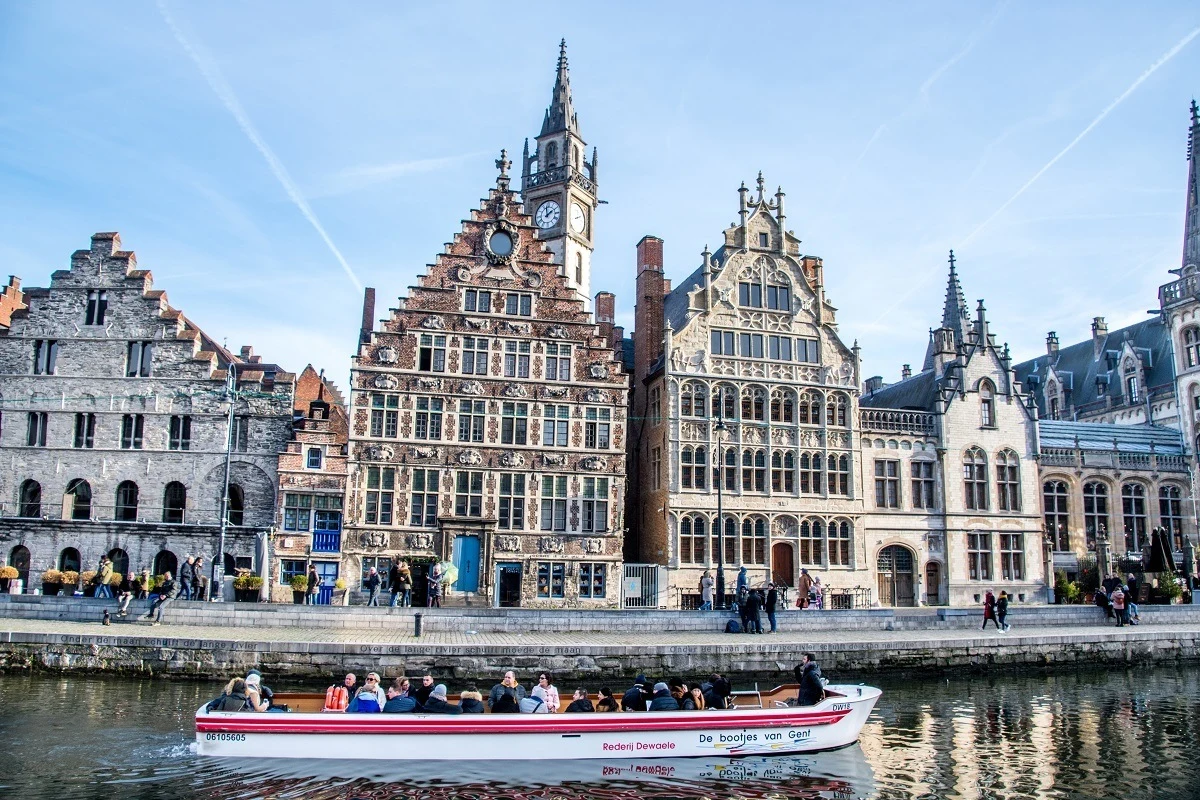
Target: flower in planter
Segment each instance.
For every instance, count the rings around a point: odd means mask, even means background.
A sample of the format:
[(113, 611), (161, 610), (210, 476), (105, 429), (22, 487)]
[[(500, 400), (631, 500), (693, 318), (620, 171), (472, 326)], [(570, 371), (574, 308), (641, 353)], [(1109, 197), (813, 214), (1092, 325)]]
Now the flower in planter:
[(307, 592), (307, 577), (304, 575), (296, 575), (291, 578), (290, 583), (292, 590), (296, 592)]
[(42, 573), (41, 577), (42, 583), (61, 584), (63, 575), (58, 569), (47, 569)]
[(6, 565), (4, 566), (0, 566), (0, 579), (14, 580), (19, 577), (19, 571), (14, 567)]
[[(66, 570), (61, 573), (61, 582), (64, 587), (72, 587), (77, 585), (81, 577), (80, 573), (70, 570)], [(91, 571), (82, 573), (85, 583), (90, 582), (92, 576), (96, 575), (94, 571)]]
[(335, 589), (340, 590), (345, 590), (347, 585), (344, 579), (339, 577), (340, 578), (335, 579), (334, 584)]
[(263, 580), (260, 576), (249, 574), (239, 574), (234, 580), (233, 584), (235, 589), (240, 590), (260, 590), (263, 584)]

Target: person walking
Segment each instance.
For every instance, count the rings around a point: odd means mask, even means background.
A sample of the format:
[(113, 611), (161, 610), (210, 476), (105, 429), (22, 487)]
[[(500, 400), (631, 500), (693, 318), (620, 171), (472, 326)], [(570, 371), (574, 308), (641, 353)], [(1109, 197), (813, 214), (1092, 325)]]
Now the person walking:
[(193, 568), (193, 581), (192, 594), (189, 599), (200, 601), (205, 601), (207, 593), (206, 590), (208, 578), (205, 573), (203, 556), (197, 556)]
[(1116, 618), (1116, 627), (1123, 627), (1126, 622), (1126, 595), (1122, 586), (1119, 585), (1114, 588), (1110, 599), (1113, 611)]
[(390, 600), (390, 607), (397, 607), (401, 594), (400, 579), (400, 571), (398, 558), (394, 558), (388, 573), (388, 582), (391, 595)]
[(427, 575), (428, 592), (427, 607), (433, 608), (434, 607), (440, 608), (441, 578), (441, 574), (440, 565), (434, 564), (431, 570)]
[(410, 567), (406, 561), (401, 561), (399, 567), (399, 575), (401, 595), (401, 607), (412, 607), (412, 597), (413, 581)]
[(112, 589), (110, 585), (113, 574), (113, 568), (111, 559), (106, 556), (102, 556), (97, 576), (97, 587), (95, 597), (113, 599)]
[(365, 584), (369, 594), (367, 605), (378, 607), (379, 603), (380, 588), (382, 581), (375, 567), (370, 567), (368, 575)]
[(809, 605), (810, 595), (814, 582), (806, 568), (802, 568), (798, 588), (797, 608), (806, 609)]
[(179, 569), (180, 595), (185, 599), (190, 600), (192, 594), (193, 584), (195, 576), (194, 567), (195, 561), (194, 557), (189, 555)]
[(768, 583), (768, 589), (765, 600), (764, 607), (770, 626), (770, 633), (776, 633), (777, 629), (776, 610), (778, 602), (778, 592), (773, 583)]
[(1005, 621), (1008, 611), (1009, 598), (1007, 592), (1002, 590), (996, 602), (996, 608), (997, 622), (1000, 629), (1004, 632), (1008, 632), (1010, 628), (1009, 624)]
[(706, 569), (701, 578), (699, 586), (701, 598), (701, 604), (698, 610), (705, 611), (713, 611), (714, 580)]
[(163, 614), (163, 609), (177, 598), (180, 590), (178, 585), (172, 578), (172, 573), (168, 571), (163, 573), (162, 583), (157, 587), (158, 597), (143, 619), (147, 620), (154, 619), (152, 625), (161, 625)]
[(317, 604), (318, 593), (322, 580), (317, 571), (315, 564), (310, 564), (307, 575), (307, 582), (305, 600), (305, 605), (313, 605)]
[(987, 622), (991, 620), (995, 626), (999, 631), (999, 624), (996, 618), (996, 599), (994, 593), (990, 589), (985, 593), (984, 604), (984, 615), (983, 624), (981, 629), (985, 630)]

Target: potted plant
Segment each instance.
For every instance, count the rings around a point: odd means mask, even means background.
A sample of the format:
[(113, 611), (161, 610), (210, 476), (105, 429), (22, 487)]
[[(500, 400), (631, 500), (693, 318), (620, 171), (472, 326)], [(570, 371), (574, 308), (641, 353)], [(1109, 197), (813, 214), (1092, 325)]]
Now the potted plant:
[(291, 578), (290, 583), (293, 594), (293, 604), (303, 604), (307, 593), (307, 575), (296, 575)]
[(331, 604), (336, 605), (348, 605), (349, 592), (347, 590), (347, 585), (345, 580), (340, 577), (334, 580), (334, 590)]
[(240, 574), (234, 579), (233, 584), (235, 592), (235, 601), (242, 602), (257, 602), (259, 599), (259, 594), (263, 584), (263, 579), (259, 576), (247, 573), (245, 574)]
[(82, 585), (84, 596), (89, 597), (94, 597), (97, 588), (94, 582), (97, 574), (96, 570), (88, 570), (81, 573), (70, 573), (64, 572), (64, 589), (68, 588), (68, 584), (65, 578), (66, 574), (72, 574), (76, 575), (76, 582), (82, 581)]
[(51, 568), (46, 570), (41, 574), (42, 588), (43, 595), (50, 596), (58, 595), (61, 587), (62, 579), (62, 574), (59, 570)]
[(113, 572), (111, 576), (109, 586), (113, 593), (114, 597), (119, 593), (120, 587), (125, 577), (120, 573)]
[(78, 587), (81, 576), (78, 572), (71, 570), (65, 570), (61, 572), (61, 589), (63, 594), (67, 596), (72, 596)]
[(1164, 599), (1166, 604), (1173, 604), (1178, 602), (1183, 593), (1183, 586), (1174, 573), (1162, 573), (1158, 581), (1158, 589), (1160, 594)]
[(11, 566), (5, 565), (0, 567), (0, 593), (8, 593), (10, 588), (11, 582), (19, 577), (19, 573), (17, 569)]

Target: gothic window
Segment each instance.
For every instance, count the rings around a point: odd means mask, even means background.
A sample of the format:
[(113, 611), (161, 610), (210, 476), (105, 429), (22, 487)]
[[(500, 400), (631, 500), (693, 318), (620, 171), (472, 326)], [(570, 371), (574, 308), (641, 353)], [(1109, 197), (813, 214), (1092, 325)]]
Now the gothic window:
[(148, 377), (152, 374), (153, 342), (149, 341), (130, 341), (127, 348), (126, 377)]
[(996, 469), (998, 496), (998, 506), (1001, 511), (1017, 512), (1021, 510), (1019, 458), (1014, 451), (1005, 449), (998, 454)]
[[(737, 544), (738, 540), (737, 535), (738, 526), (736, 519), (728, 515), (724, 521), (724, 527), (722, 560), (726, 564), (735, 563), (738, 549)], [(712, 539), (712, 552), (716, 554), (719, 545), (716, 526), (714, 524), (714, 535)]]
[(876, 508), (896, 509), (900, 507), (899, 495), (900, 475), (900, 464), (899, 460), (883, 459), (878, 459), (874, 461), (875, 478)]
[(1187, 327), (1183, 332), (1184, 349), (1186, 366), (1189, 368), (1200, 366), (1200, 328), (1194, 327)]
[(991, 383), (985, 380), (980, 382), (979, 391), (981, 406), (981, 427), (988, 428), (992, 428), (996, 426), (995, 391)]
[(707, 463), (707, 452), (703, 445), (694, 447), (689, 445), (684, 447), (681, 453), (681, 479), (683, 488), (692, 489), (704, 489), (706, 485)]
[(501, 443), (508, 445), (527, 445), (528, 417), (528, 403), (503, 402), (502, 407), (501, 432)]
[(1159, 498), (1160, 524), (1167, 529), (1174, 550), (1183, 550), (1182, 519), (1181, 492), (1177, 486), (1169, 485), (1164, 485), (1159, 487)]
[(761, 517), (754, 517), (743, 520), (742, 525), (742, 564), (766, 564), (766, 520)]
[[(412, 490), (410, 508), (410, 524), (419, 527), (436, 527), (440, 482), (440, 471), (436, 469), (418, 469), (412, 471)], [(505, 518), (502, 514), (498, 527), (504, 527)], [(501, 476), (502, 496), (503, 494), (504, 478), (509, 476)], [(520, 477), (523, 486), (524, 475)]]
[(707, 535), (707, 527), (705, 519), (698, 515), (684, 516), (680, 523), (680, 537), (679, 550), (681, 563), (694, 564), (704, 564), (706, 549), (705, 542)]
[(27, 417), (27, 424), (26, 445), (32, 447), (38, 446), (42, 447), (46, 446), (48, 429), (48, 412), (28, 412)]
[(967, 551), (969, 579), (976, 581), (992, 581), (992, 545), (990, 532), (971, 531), (967, 533)]
[(580, 152), (578, 146), (574, 145), (572, 147), (572, 159), (575, 170), (580, 170)]
[(936, 501), (934, 471), (934, 462), (929, 460), (915, 460), (910, 463), (912, 495), (912, 505), (914, 509), (923, 509), (932, 510), (936, 508)]
[(800, 562), (802, 566), (819, 566), (823, 564), (824, 558), (824, 547), (823, 524), (821, 520), (804, 519), (800, 524)]
[(1136, 365), (1132, 359), (1127, 359), (1123, 367), (1126, 396), (1126, 402), (1132, 404), (1140, 402), (1140, 388), (1138, 380)]
[(748, 387), (742, 393), (741, 403), (742, 421), (765, 421), (765, 391), (760, 387)]
[(1127, 552), (1140, 552), (1147, 540), (1147, 531), (1148, 523), (1145, 499), (1145, 488), (1139, 483), (1127, 483), (1122, 486), (1122, 504), (1125, 538), (1124, 545)]
[(82, 479), (72, 479), (67, 486), (64, 498), (64, 505), (69, 505), (70, 513), (70, 519), (77, 520), (84, 520), (91, 519), (92, 501), (92, 491), (89, 483)]
[(42, 492), (40, 483), (35, 480), (29, 479), (22, 483), (20, 488), (19, 517), (34, 518), (41, 516), (41, 498)]
[(444, 372), (446, 357), (446, 335), (420, 334), (419, 342), (417, 370), (425, 372)]
[(547, 169), (555, 167), (558, 165), (558, 146), (556, 142), (551, 142), (547, 144), (546, 167)]
[(721, 471), (721, 461), (724, 461), (724, 490), (735, 491), (737, 487), (737, 450), (733, 446), (724, 450), (723, 459), (720, 455), (721, 450), (718, 446), (717, 455), (714, 459), (713, 481), (715, 485), (722, 480)]
[(1046, 481), (1043, 486), (1043, 501), (1045, 532), (1052, 544), (1054, 551), (1065, 552), (1069, 550), (1068, 513), (1068, 487), (1064, 481)]
[(484, 439), (484, 432), (486, 417), (485, 409), (487, 404), (482, 400), (476, 400), (460, 399), (459, 404), (459, 442), (483, 443)]
[(681, 415), (685, 417), (705, 417), (707, 413), (707, 395), (706, 388), (702, 383), (690, 382), (683, 385), (681, 392)]
[(826, 425), (832, 427), (832, 426), (843, 427), (847, 427), (847, 413), (848, 401), (844, 394), (838, 393), (829, 395), (826, 411)]
[(828, 542), (829, 566), (851, 567), (851, 557), (853, 529), (850, 522), (844, 520), (840, 522), (836, 520), (828, 524)]
[(436, 441), (442, 438), (442, 422), (444, 403), (443, 398), (433, 398), (421, 397), (416, 400), (415, 429), (415, 438)]
[(457, 476), (455, 498), (455, 516), (477, 518), (482, 516), (483, 480), (483, 471), (458, 471)]
[[(240, 526), (244, 524), (245, 499), (245, 495), (241, 486), (235, 483), (230, 483), (227, 500), (228, 525)], [(384, 470), (388, 473), (392, 470)]]
[(1105, 484), (1097, 482), (1084, 483), (1083, 489), (1084, 517), (1084, 528), (1087, 550), (1095, 550), (1097, 535), (1101, 528), (1107, 531), (1109, 526), (1108, 509), (1108, 489)]
[(793, 494), (795, 490), (796, 462), (795, 454), (790, 451), (782, 452), (776, 449), (772, 454), (772, 492)]
[(831, 454), (827, 459), (828, 469), (828, 493), (838, 495), (849, 496), (850, 492), (849, 482), (850, 474), (850, 455), (843, 454), (839, 456)]
[(53, 375), (56, 371), (56, 363), (59, 347), (56, 340), (34, 340), (33, 345), (33, 374)]
[(191, 430), (191, 423), (192, 419), (190, 415), (174, 415), (170, 418), (169, 429), (169, 449), (183, 451), (190, 450)]
[(968, 510), (986, 511), (988, 507), (987, 468), (986, 456), (980, 448), (973, 447), (965, 451), (963, 465), (965, 505)]
[(74, 448), (93, 448), (96, 420), (96, 415), (92, 413), (75, 413)]
[(806, 391), (801, 393), (797, 408), (798, 412), (798, 420), (800, 424), (804, 424), (819, 425), (821, 420), (821, 406), (822, 404), (820, 394), (814, 391)]
[(500, 476), (498, 527), (507, 530), (524, 530), (525, 488), (525, 475), (518, 473), (505, 473)]
[(712, 416), (725, 419), (734, 419), (736, 415), (735, 406), (737, 393), (734, 387), (727, 385), (718, 386), (712, 397)]
[(179, 524), (184, 522), (186, 505), (186, 488), (182, 483), (174, 481), (167, 484), (164, 491), (163, 508), (163, 522), (168, 523)]
[(823, 456), (819, 453), (802, 453), (800, 457), (800, 493), (805, 494), (821, 494), (822, 490)]
[(1003, 580), (1014, 581), (1024, 580), (1024, 535), (1020, 533), (1007, 533), (1003, 532), (999, 534), (1000, 544), (1001, 574)]
[(488, 373), (489, 348), (490, 344), (488, 339), (484, 337), (464, 336), (463, 340), (462, 359), (462, 374), (470, 375), (475, 374), (484, 375)]
[(755, 450), (747, 449), (742, 452), (742, 488), (744, 492), (764, 492), (766, 488), (766, 455), (763, 449)]
[(1046, 390), (1048, 413), (1049, 420), (1058, 420), (1061, 415), (1061, 411), (1060, 400), (1057, 383), (1052, 380), (1047, 383)]
[(795, 395), (789, 390), (776, 390), (772, 392), (770, 413), (772, 422), (791, 423), (795, 422)]

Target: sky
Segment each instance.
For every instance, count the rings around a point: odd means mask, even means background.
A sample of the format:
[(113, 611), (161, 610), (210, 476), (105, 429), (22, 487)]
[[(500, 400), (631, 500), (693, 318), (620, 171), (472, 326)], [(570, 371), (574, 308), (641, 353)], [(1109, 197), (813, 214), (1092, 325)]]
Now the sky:
[(117, 231), (174, 306), (231, 349), (250, 343), (263, 358), (298, 372), (309, 362), (346, 386), (361, 315), (363, 285), (377, 288), (376, 318), (386, 316), (494, 184), (499, 149), (515, 154), (537, 133), (551, 95), (560, 38), (567, 38), (574, 100), (583, 136), (600, 151), (593, 289), (616, 293), (619, 324), (632, 328), (635, 243), (647, 233), (664, 238), (667, 277), (682, 280), (737, 216), (737, 187), (758, 175), (787, 193), (788, 220), (807, 254), (821, 256), (842, 339), (862, 345), (863, 373), (897, 381), (902, 363), (921, 363), (931, 327), (941, 322), (949, 248), (953, 248), (968, 301), (984, 299), (993, 333), (1021, 360), (1040, 355), (1049, 329), (1065, 344), (1090, 337), (1091, 318), (1105, 315), (1112, 329), (1143, 319), (1181, 259), (1189, 102), (1200, 92), (1200, 6), (1193, 2), (717, 3), (567, 3), (541, 9), (505, 3), (158, 2), (0, 4), (0, 270), (39, 287), (98, 231)]

